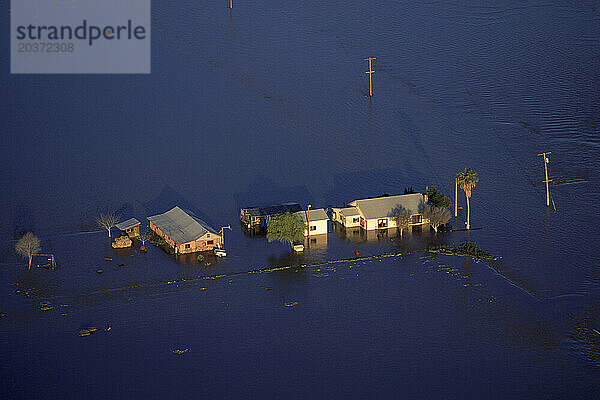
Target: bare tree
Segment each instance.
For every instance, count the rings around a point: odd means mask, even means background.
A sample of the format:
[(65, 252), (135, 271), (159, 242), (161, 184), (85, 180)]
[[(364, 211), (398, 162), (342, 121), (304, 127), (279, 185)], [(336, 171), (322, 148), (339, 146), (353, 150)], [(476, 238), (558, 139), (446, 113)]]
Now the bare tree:
[(145, 252), (146, 248), (145, 243), (150, 241), (152, 237), (152, 231), (147, 227), (145, 227), (140, 233), (139, 238), (141, 245), (140, 249)]
[(402, 237), (403, 232), (409, 225), (411, 218), (410, 212), (401, 205), (397, 204), (391, 211), (389, 216), (394, 219)]
[(17, 243), (15, 246), (15, 251), (21, 256), (28, 259), (28, 268), (30, 271), (31, 267), (32, 259), (33, 255), (41, 251), (40, 240), (31, 232), (27, 232)]
[(143, 246), (144, 246), (146, 242), (150, 241), (151, 237), (151, 233), (149, 231), (145, 231), (141, 233), (140, 232), (139, 239), (140, 241)]
[(111, 228), (115, 227), (117, 223), (118, 218), (115, 212), (108, 212), (106, 213), (102, 213), (96, 218), (96, 222), (99, 227), (105, 228), (108, 232), (108, 236), (110, 239), (111, 235)]
[(437, 207), (428, 205), (425, 208), (423, 213), (424, 217), (430, 221), (430, 225), (434, 230), (437, 234), (438, 226), (445, 224), (449, 221), (451, 217), (451, 213), (447, 208), (443, 207)]

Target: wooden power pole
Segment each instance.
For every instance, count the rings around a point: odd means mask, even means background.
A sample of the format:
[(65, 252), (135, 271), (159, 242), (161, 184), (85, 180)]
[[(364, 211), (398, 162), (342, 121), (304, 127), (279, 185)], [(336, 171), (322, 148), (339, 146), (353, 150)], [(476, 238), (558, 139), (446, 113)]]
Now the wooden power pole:
[(369, 74), (369, 96), (371, 97), (373, 96), (372, 87), (372, 73), (374, 72), (372, 69), (372, 60), (373, 60), (377, 59), (373, 57), (370, 57), (363, 60), (369, 60), (369, 71), (365, 72), (368, 74)]
[(232, 7), (232, 0), (229, 0), (229, 8), (231, 11)]
[(543, 156), (544, 165), (545, 171), (545, 180), (542, 182), (545, 182), (546, 186), (546, 204), (549, 208), (550, 203), (549, 188), (549, 182), (553, 180), (549, 179), (548, 178), (548, 170), (547, 165), (549, 162), (547, 155), (551, 154), (551, 152), (545, 152), (537, 155), (539, 156)]

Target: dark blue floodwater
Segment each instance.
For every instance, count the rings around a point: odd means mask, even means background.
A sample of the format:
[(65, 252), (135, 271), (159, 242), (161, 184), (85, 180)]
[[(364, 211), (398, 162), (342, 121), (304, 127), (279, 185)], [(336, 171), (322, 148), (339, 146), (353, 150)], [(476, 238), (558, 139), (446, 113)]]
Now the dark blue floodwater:
[[(499, 2), (365, 2), (267, 1), (256, 4), (237, 4), (230, 15), (226, 2), (152, 2), (152, 75), (9, 75), (9, 57), (1, 58), (0, 231), (0, 344), (0, 397), (7, 398), (184, 398), (589, 398), (600, 391), (600, 269), (598, 217), (600, 210), (600, 122), (599, 77), (600, 9), (594, 1)], [(473, 193), (470, 240), (502, 259), (489, 263), (419, 253), (431, 242), (459, 243), (468, 237), (465, 232), (413, 235), (392, 241), (352, 241), (330, 232), (326, 245), (298, 257), (279, 244), (243, 236), (236, 221), (240, 206), (294, 201), (319, 207), (339, 206), (356, 198), (435, 185), (451, 196), (455, 172), (468, 166), (479, 172), (480, 181)], [(207, 266), (187, 257), (175, 260), (159, 250), (114, 252), (103, 232), (88, 232), (98, 211), (111, 208), (139, 218), (165, 210), (176, 203), (196, 210), (215, 226), (233, 225), (225, 234), (230, 255)], [(13, 252), (15, 236), (31, 229), (41, 238), (43, 249), (56, 254), (60, 269), (29, 272)], [(557, 211), (544, 206), (542, 151), (550, 151), (551, 196)], [(400, 257), (330, 264), (324, 262), (353, 256), (356, 249), (366, 256), (389, 252), (413, 253)], [(365, 57), (374, 57), (374, 99), (369, 103)], [(310, 268), (247, 274), (252, 269), (312, 263)], [(112, 329), (81, 339), (76, 332), (89, 325)], [(6, 56), (10, 48), (6, 29), (0, 47)], [(190, 349), (180, 356), (172, 353), (174, 349)]]

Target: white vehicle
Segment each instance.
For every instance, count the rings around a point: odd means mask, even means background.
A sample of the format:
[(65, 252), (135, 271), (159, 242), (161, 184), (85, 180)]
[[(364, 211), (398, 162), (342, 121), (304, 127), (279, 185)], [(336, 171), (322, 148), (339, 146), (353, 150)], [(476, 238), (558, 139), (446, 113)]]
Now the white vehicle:
[(226, 250), (222, 248), (218, 247), (213, 249), (214, 253), (214, 254), (219, 257), (225, 257), (227, 254)]

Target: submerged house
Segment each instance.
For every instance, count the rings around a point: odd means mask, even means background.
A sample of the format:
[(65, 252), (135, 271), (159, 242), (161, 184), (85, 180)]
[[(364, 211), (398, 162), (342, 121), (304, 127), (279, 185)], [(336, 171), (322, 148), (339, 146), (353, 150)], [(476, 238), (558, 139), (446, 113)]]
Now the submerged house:
[(260, 207), (243, 208), (240, 212), (240, 220), (247, 229), (260, 228), (265, 226), (269, 218), (275, 215), (287, 213), (294, 213), (302, 210), (302, 207), (297, 203), (285, 203), (285, 204)]
[(201, 251), (206, 251), (211, 250), (222, 245), (222, 236), (205, 222), (191, 213), (188, 213), (177, 206), (166, 212), (153, 216), (148, 217), (150, 229), (167, 242), (174, 250), (176, 254), (183, 254)]
[(131, 218), (127, 220), (114, 225), (119, 229), (121, 233), (126, 235), (131, 238), (140, 236), (140, 227), (141, 223), (135, 218)]
[(425, 204), (426, 199), (424, 195), (420, 193), (382, 197), (376, 198), (353, 200), (346, 208), (333, 208), (333, 220), (346, 228), (357, 227), (367, 230), (385, 229), (397, 227), (395, 220), (391, 217), (392, 211), (398, 204), (404, 207), (410, 213), (410, 221), (409, 226), (420, 226), (428, 224), (428, 220), (424, 218), (421, 212), (422, 208)]
[(304, 229), (304, 236), (311, 236), (316, 235), (327, 234), (328, 230), (328, 224), (329, 218), (326, 213), (324, 209), (312, 209), (309, 211), (299, 211), (294, 214), (299, 216), (306, 225), (307, 221), (308, 216), (308, 230)]

